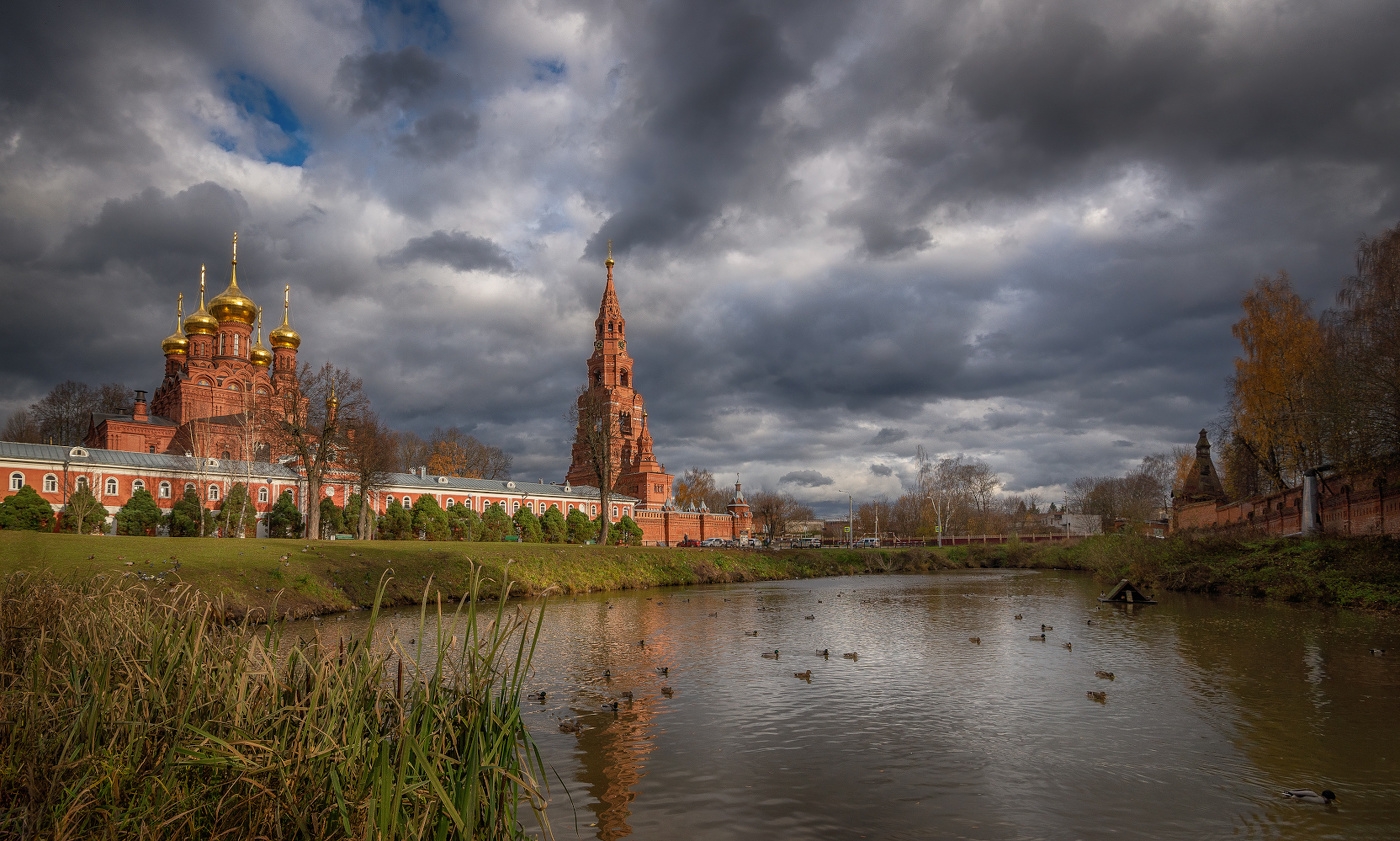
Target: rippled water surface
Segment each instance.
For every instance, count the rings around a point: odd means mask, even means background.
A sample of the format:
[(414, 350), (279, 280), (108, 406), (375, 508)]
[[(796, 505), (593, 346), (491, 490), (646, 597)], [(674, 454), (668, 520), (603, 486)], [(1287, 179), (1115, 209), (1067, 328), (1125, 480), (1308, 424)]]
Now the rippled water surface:
[[(526, 705), (530, 725), (553, 772), (550, 814), (556, 837), (664, 839), (1393, 838), (1400, 837), (1400, 625), (1394, 618), (1161, 593), (1161, 604), (1128, 609), (1097, 604), (1100, 588), (1082, 574), (985, 571), (680, 588), (552, 599), (529, 688), (547, 690), (547, 702)], [(1295, 787), (1332, 788), (1340, 797), (1334, 809), (1285, 802), (1278, 792)], [(417, 610), (389, 614), (402, 639), (416, 632)], [(579, 719), (582, 733), (560, 733), (558, 719)], [(614, 714), (602, 705), (632, 691)], [(360, 620), (351, 616), (339, 624), (349, 634)], [(1085, 696), (1090, 690), (1108, 693), (1102, 704)], [(1050, 625), (1044, 643), (1028, 639)]]

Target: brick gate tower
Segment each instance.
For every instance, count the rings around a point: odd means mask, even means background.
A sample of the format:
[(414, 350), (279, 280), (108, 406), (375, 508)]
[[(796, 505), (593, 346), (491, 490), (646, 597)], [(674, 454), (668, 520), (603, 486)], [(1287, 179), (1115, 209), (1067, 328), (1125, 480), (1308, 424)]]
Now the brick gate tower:
[[(643, 398), (633, 387), (632, 369), (633, 361), (627, 352), (625, 324), (614, 285), (613, 272), (614, 263), (609, 242), (606, 284), (595, 325), (594, 351), (588, 362), (588, 389), (579, 399), (579, 405), (606, 405), (615, 419), (618, 432), (613, 443), (613, 460), (618, 478), (612, 491), (639, 499), (641, 508), (661, 509), (669, 497), (673, 476), (664, 472), (664, 466), (656, 461)], [(581, 429), (573, 446), (572, 461), (566, 480), (572, 485), (597, 486), (597, 479), (588, 462)], [(581, 424), (585, 413), (580, 410)]]

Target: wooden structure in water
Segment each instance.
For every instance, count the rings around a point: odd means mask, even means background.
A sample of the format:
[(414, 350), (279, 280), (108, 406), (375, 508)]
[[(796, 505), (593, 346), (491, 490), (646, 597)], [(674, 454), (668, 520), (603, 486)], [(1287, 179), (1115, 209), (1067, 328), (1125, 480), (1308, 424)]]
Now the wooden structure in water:
[(1114, 588), (1105, 595), (1101, 595), (1097, 601), (1109, 603), (1134, 604), (1156, 604), (1157, 602), (1141, 592), (1138, 588), (1127, 579), (1122, 579)]

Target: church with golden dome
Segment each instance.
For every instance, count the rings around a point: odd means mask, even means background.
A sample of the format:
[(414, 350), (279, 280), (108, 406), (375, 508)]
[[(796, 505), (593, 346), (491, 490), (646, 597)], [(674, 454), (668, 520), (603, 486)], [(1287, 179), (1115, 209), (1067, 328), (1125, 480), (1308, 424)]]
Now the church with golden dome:
[(290, 286), (285, 287), (283, 322), (267, 334), (271, 350), (263, 342), (262, 310), (237, 284), (237, 237), (234, 233), (229, 286), (205, 305), (205, 268), (201, 266), (198, 309), (186, 318), (183, 313), (183, 293), (177, 300), (176, 330), (160, 343), (165, 360), (163, 381), (148, 404), (145, 392), (138, 390), (131, 414), (94, 414), (85, 446), (120, 451), (183, 455), (187, 454), (250, 461), (265, 461), (270, 453), (247, 451), (260, 436), (246, 434), (248, 424), (264, 416), (295, 383), (300, 336), (290, 325)]

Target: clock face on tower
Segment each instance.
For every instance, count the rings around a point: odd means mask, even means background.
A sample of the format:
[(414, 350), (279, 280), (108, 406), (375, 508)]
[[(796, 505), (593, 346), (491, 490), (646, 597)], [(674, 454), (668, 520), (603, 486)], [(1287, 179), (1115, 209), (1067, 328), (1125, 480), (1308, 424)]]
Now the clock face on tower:
[(625, 351), (627, 343), (625, 339), (619, 341), (619, 349)]
[(595, 350), (602, 351), (603, 343), (601, 339), (595, 341)]

